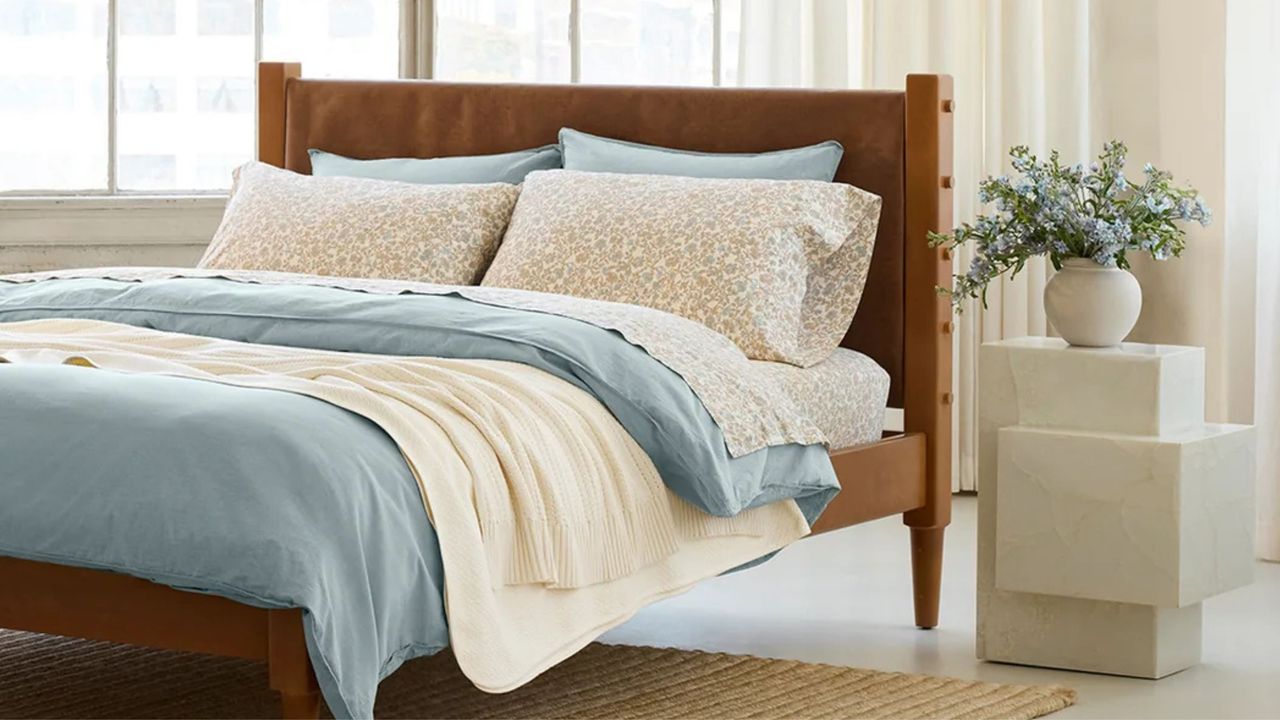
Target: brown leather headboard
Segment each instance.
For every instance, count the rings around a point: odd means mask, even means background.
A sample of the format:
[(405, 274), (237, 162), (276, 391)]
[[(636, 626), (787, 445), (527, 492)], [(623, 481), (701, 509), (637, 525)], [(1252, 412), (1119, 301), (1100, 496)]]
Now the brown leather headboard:
[(466, 84), (424, 81), (329, 81), (297, 78), (297, 65), (274, 65), (259, 79), (280, 89), (283, 120), (263, 116), (276, 112), (267, 86), (260, 107), (260, 158), (302, 173), (310, 173), (309, 147), (357, 158), (428, 157), (498, 153), (554, 143), (562, 126), (620, 139), (684, 149), (723, 152), (754, 152), (796, 147), (835, 139), (846, 149), (835, 180), (867, 189), (883, 198), (883, 208), (870, 273), (858, 312), (842, 344), (871, 356), (891, 374), (891, 405), (902, 406), (907, 307), (904, 300), (906, 209), (906, 92), (897, 91), (841, 91), (564, 85)]

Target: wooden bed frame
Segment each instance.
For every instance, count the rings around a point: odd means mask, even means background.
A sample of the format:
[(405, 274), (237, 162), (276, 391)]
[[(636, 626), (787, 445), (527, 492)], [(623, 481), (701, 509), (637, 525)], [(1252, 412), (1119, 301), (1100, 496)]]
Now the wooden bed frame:
[[(342, 114), (352, 112), (370, 123), (417, 122), (420, 127), (444, 128), (448, 113), (478, 116), (532, 101), (533, 114), (510, 124), (507, 150), (555, 142), (554, 128), (572, 123), (582, 129), (641, 141), (676, 140), (691, 148), (710, 151), (763, 150), (799, 145), (816, 138), (842, 137), (848, 152), (838, 179), (860, 180), (857, 173), (883, 145), (868, 142), (862, 133), (885, 132), (891, 147), (875, 173), (889, 178), (885, 187), (857, 183), (884, 196), (886, 213), (863, 303), (844, 345), (864, 351), (889, 369), (892, 381), (891, 404), (904, 410), (904, 431), (866, 445), (833, 451), (830, 455), (843, 489), (813, 529), (816, 534), (899, 513), (910, 530), (915, 622), (922, 629), (937, 625), (944, 532), (951, 510), (951, 308), (935, 287), (950, 285), (950, 253), (926, 244), (927, 231), (947, 232), (951, 228), (952, 82), (947, 76), (910, 75), (904, 92), (640, 88), (568, 86), (469, 85), (415, 81), (345, 83), (301, 79), (300, 64), (261, 63), (258, 81), (258, 156), (264, 162), (309, 172), (304, 145), (324, 137), (325, 127), (351, 124)], [(127, 575), (0, 557), (0, 627), (266, 661), (271, 688), (280, 693), (284, 718), (315, 718), (321, 702), (302, 633), (302, 611), (260, 609), (218, 597), (184, 592)], [(354, 140), (334, 140), (324, 149), (362, 157), (387, 157), (398, 150), (419, 155), (478, 154), (475, 140), (458, 141), (451, 152), (422, 145), (428, 140), (401, 129), (400, 145), (386, 145), (385, 134), (376, 129)], [(396, 120), (401, 113), (378, 115), (379, 98), (410, 95), (423, 117)], [(686, 117), (664, 124), (660, 115), (667, 109), (718, 116), (719, 127), (705, 128)], [(640, 114), (658, 129), (651, 132), (628, 125)], [(850, 104), (854, 117), (827, 117), (842, 103)], [(593, 98), (601, 99), (593, 112), (577, 106)], [(753, 129), (733, 126), (745, 111)]]

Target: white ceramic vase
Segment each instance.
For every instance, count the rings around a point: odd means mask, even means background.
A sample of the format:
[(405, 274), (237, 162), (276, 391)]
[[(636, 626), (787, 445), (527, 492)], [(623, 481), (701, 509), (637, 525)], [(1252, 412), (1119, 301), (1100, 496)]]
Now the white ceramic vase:
[(1062, 268), (1048, 282), (1044, 291), (1044, 303), (1047, 316), (1054, 329), (1071, 345), (1090, 347), (1109, 347), (1119, 345), (1136, 323), (1142, 304), (1141, 288), (1135, 277), (1128, 271), (1112, 267), (1105, 267), (1087, 258), (1070, 258), (1063, 261)]

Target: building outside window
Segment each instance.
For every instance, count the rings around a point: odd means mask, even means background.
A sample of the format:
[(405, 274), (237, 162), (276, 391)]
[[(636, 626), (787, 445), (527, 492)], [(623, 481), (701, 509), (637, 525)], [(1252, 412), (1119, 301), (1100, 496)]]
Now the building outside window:
[[(305, 75), (318, 77), (390, 78), (412, 74), (458, 81), (509, 82), (573, 82), (714, 85), (733, 78), (735, 38), (736, 0), (0, 0), (0, 194), (30, 196), (224, 193), (229, 186), (231, 170), (254, 155), (255, 63), (260, 59), (302, 61)], [(407, 47), (417, 28), (432, 28), (429, 42)], [(401, 28), (405, 17), (417, 17), (416, 28)]]
[(254, 156), (255, 64), (259, 58), (304, 61), (308, 75), (390, 78), (399, 74), (400, 0), (0, 0), (0, 165), (0, 192), (11, 195), (83, 194), (100, 195), (225, 193), (234, 168)]

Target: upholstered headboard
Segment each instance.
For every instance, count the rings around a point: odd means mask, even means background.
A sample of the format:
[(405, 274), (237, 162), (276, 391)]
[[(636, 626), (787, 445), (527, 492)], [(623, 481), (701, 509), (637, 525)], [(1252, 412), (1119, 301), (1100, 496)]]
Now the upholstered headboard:
[[(910, 316), (916, 303), (928, 312), (928, 339), (917, 352), (933, 354), (947, 305), (931, 289), (949, 278), (949, 263), (941, 250), (927, 248), (924, 231), (950, 227), (950, 79), (943, 76), (909, 76), (906, 91), (842, 91), (561, 85), (467, 84), (425, 81), (337, 81), (301, 79), (297, 64), (264, 63), (260, 68), (259, 158), (305, 174), (311, 171), (307, 149), (318, 148), (356, 158), (427, 157), (497, 153), (555, 143), (561, 127), (638, 142), (702, 151), (753, 152), (795, 147), (835, 139), (846, 149), (836, 179), (881, 195), (883, 207), (870, 274), (859, 310), (842, 344), (875, 358), (891, 375), (891, 405), (902, 407), (912, 345)], [(918, 299), (911, 300), (911, 265), (927, 276), (916, 282)], [(949, 389), (949, 340), (945, 362)]]

